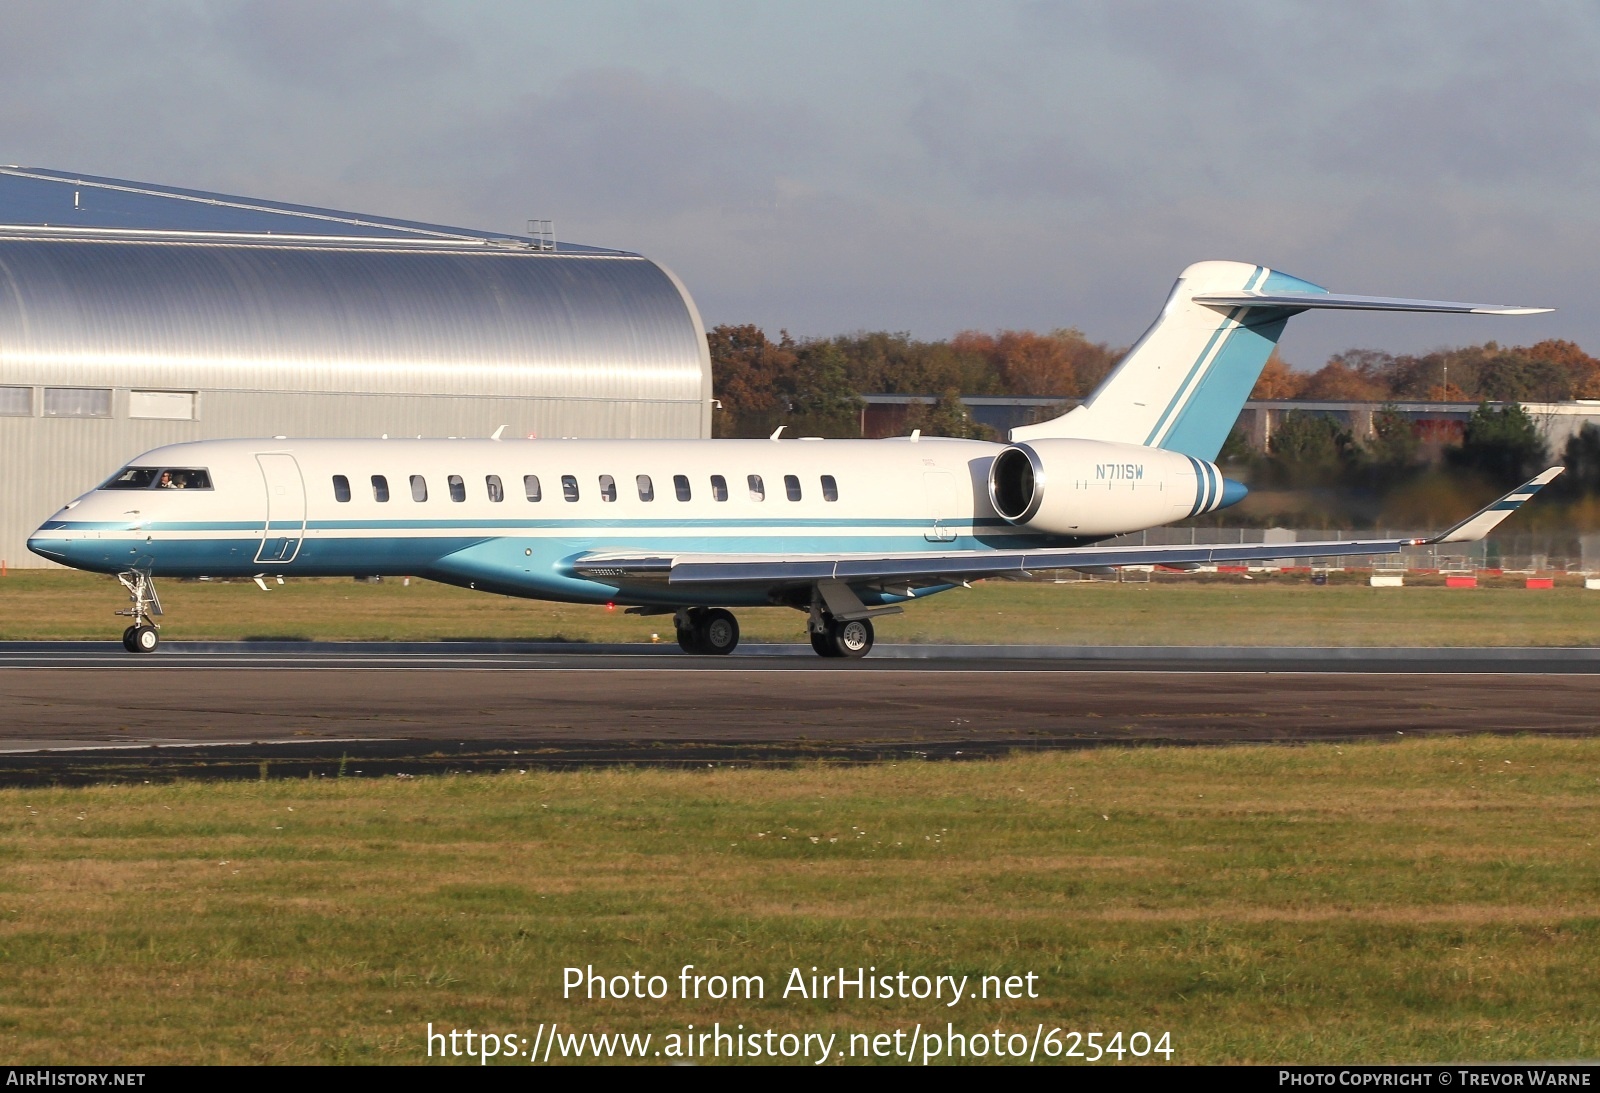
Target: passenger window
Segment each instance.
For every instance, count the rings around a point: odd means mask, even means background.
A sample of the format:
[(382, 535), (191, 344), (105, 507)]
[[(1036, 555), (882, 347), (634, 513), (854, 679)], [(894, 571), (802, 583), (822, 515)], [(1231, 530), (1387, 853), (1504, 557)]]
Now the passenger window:
[(800, 501), (802, 497), (800, 481), (798, 477), (794, 475), (784, 475), (784, 482), (788, 500), (793, 501)]
[(504, 502), (504, 491), (501, 479), (498, 475), (491, 474), (486, 476), (486, 488), (488, 497), (491, 502)]
[(388, 502), (390, 498), (389, 487), (385, 475), (373, 475), (371, 478), (374, 500), (378, 502)]
[(747, 481), (750, 499), (754, 501), (763, 501), (765, 496), (764, 484), (762, 476), (753, 474), (746, 477)]
[(569, 475), (563, 475), (561, 479), (562, 483), (564, 499), (569, 502), (576, 502), (579, 498), (579, 490), (577, 481), (575, 476)]
[(830, 502), (834, 502), (838, 500), (838, 492), (835, 478), (831, 475), (824, 475), (820, 477), (824, 500)]
[(466, 498), (464, 479), (458, 475), (448, 475), (447, 482), (450, 495), (453, 502), (464, 502)]
[(426, 502), (428, 497), (426, 482), (424, 477), (420, 475), (412, 475), (410, 478), (411, 493), (414, 501), (419, 502)]
[(526, 499), (530, 502), (539, 502), (542, 496), (539, 478), (535, 475), (524, 475), (524, 484)]
[(714, 499), (719, 502), (727, 501), (729, 496), (727, 484), (725, 477), (720, 475), (713, 475), (710, 480)]
[(674, 486), (677, 500), (684, 502), (691, 500), (691, 490), (689, 480), (687, 476), (679, 474), (673, 477)]
[(332, 481), (336, 502), (345, 503), (351, 501), (351, 491), (348, 477), (344, 475), (334, 475)]
[(636, 480), (639, 498), (643, 502), (651, 502), (654, 498), (653, 482), (649, 475), (637, 475)]
[(617, 489), (614, 477), (610, 475), (600, 475), (599, 481), (601, 499), (605, 502), (614, 502), (617, 498)]

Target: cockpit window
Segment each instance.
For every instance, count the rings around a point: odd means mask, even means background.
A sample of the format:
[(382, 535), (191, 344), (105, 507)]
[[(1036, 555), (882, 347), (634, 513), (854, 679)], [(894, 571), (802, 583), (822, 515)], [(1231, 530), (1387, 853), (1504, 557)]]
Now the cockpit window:
[(100, 488), (105, 489), (137, 490), (150, 489), (185, 489), (210, 490), (212, 486), (208, 470), (196, 468), (162, 468), (128, 467), (121, 471)]
[(156, 483), (156, 488), (165, 489), (212, 489), (208, 472), (203, 469), (186, 469), (172, 468), (163, 470)]
[(159, 474), (158, 468), (129, 467), (124, 469), (103, 485), (101, 489), (148, 489), (154, 484)]

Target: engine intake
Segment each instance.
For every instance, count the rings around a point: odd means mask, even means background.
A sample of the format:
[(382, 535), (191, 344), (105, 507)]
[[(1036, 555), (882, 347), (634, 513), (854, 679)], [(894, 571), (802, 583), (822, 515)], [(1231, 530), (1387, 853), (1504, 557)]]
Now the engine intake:
[(1033, 449), (1025, 444), (1006, 448), (994, 459), (989, 480), (990, 496), (996, 512), (1005, 519), (1015, 524), (1025, 523), (1039, 510), (1044, 484), (1044, 466)]

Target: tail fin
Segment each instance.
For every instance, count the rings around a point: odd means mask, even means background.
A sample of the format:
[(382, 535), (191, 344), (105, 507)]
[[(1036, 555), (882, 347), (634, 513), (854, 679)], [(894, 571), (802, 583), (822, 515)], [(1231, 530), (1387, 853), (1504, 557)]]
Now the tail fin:
[(1210, 260), (1189, 266), (1176, 282), (1159, 317), (1084, 404), (1053, 420), (1011, 430), (1011, 441), (1053, 438), (1097, 439), (1163, 448), (1208, 461), (1215, 459), (1289, 318), (1307, 309), (1369, 310), (1531, 315), (1548, 309), (1343, 295), (1259, 265)]

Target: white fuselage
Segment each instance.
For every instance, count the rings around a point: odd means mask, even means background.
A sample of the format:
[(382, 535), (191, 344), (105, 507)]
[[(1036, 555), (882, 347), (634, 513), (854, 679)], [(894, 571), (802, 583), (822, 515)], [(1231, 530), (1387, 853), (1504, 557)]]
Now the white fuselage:
[[(64, 507), (29, 540), (36, 553), (68, 565), (103, 572), (141, 571), (155, 576), (414, 575), (509, 594), (577, 602), (682, 603), (686, 592), (647, 581), (599, 580), (573, 573), (571, 560), (594, 551), (795, 554), (871, 554), (1061, 546), (1133, 528), (1091, 526), (1069, 537), (1015, 524), (998, 516), (989, 497), (988, 469), (1004, 445), (938, 438), (887, 440), (672, 441), (556, 440), (231, 440), (172, 445), (143, 454), (129, 465), (158, 472), (205, 472), (204, 487), (99, 488)], [(1144, 524), (1181, 518), (1196, 508), (1197, 481), (1162, 482), (1126, 475), (1074, 485), (1094, 511), (1136, 510)], [(694, 602), (772, 603), (769, 590), (743, 589), (699, 596)], [(1152, 507), (1152, 490), (1171, 498)]]

